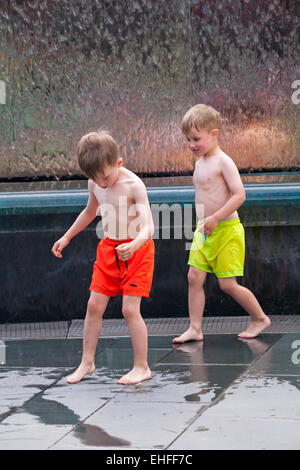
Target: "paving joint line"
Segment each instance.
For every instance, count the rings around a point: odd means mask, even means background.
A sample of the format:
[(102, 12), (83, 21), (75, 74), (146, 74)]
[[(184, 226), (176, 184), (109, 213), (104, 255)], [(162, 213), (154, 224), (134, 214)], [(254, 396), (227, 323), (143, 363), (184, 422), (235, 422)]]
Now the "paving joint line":
[[(76, 368), (72, 367), (67, 373), (63, 373), (59, 378), (50, 384), (48, 385), (42, 390), (36, 393), (31, 397), (27, 400), (24, 401), (21, 405), (14, 407), (10, 410), (7, 412), (3, 414), (5, 415), (2, 419), (0, 415), (0, 423), (1, 423), (7, 418), (15, 413), (20, 409), (21, 409), (28, 403), (33, 400), (37, 397), (44, 394), (45, 392), (46, 391), (55, 385), (61, 380), (65, 377), (72, 373), (72, 371)], [(102, 349), (95, 357), (99, 354), (100, 354), (111, 345), (108, 345)], [(23, 369), (23, 367), (19, 365), (18, 369)]]
[(280, 337), (265, 351), (249, 364), (247, 366), (244, 371), (239, 374), (220, 394), (219, 396), (215, 398), (212, 402), (207, 405), (204, 405), (202, 410), (195, 417), (186, 427), (183, 431), (182, 431), (166, 446), (164, 450), (168, 450), (170, 446), (184, 434), (197, 420), (199, 418), (210, 408), (214, 406), (220, 401), (223, 399), (226, 392), (231, 386), (245, 374), (246, 374), (249, 369), (268, 351), (272, 348), (271, 347), (279, 341), (281, 337)]
[[(113, 400), (114, 400), (115, 397), (121, 393), (124, 393), (124, 389), (125, 390), (132, 384), (128, 384), (123, 388), (122, 388), (118, 391), (110, 398), (103, 404), (78, 423), (76, 425), (60, 438), (49, 446), (48, 448), (47, 446), (47, 450), (49, 450), (55, 445), (61, 441), (67, 436), (78, 428), (88, 419)], [(97, 356), (101, 354), (104, 350), (111, 346), (112, 345), (108, 345), (103, 351), (99, 352)], [(158, 360), (150, 364), (151, 367), (155, 365)], [(170, 350), (165, 356), (162, 356), (162, 358), (174, 351)], [(134, 384), (137, 385), (139, 384)]]

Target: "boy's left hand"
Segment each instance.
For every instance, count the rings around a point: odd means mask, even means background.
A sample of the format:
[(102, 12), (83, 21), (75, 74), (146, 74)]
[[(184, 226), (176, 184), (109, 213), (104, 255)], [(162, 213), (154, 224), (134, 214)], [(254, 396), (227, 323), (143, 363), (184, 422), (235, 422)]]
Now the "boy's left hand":
[(199, 231), (205, 235), (208, 236), (212, 235), (212, 234), (216, 227), (218, 223), (218, 222), (214, 216), (209, 216), (198, 222), (198, 231)]
[(123, 261), (127, 261), (133, 254), (136, 250), (135, 246), (132, 241), (131, 243), (126, 243), (119, 245), (116, 249), (118, 253), (121, 260)]

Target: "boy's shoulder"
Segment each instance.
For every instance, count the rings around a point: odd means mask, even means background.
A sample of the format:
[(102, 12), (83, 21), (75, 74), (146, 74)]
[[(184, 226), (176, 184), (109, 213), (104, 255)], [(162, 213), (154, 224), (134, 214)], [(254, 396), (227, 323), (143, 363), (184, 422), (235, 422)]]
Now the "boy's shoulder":
[(95, 188), (96, 184), (93, 180), (89, 178), (88, 181), (88, 190), (91, 192), (93, 192)]
[(145, 187), (145, 185), (141, 178), (133, 172), (130, 170), (124, 167), (122, 167), (123, 172), (123, 176), (126, 181), (131, 183), (133, 186), (140, 187)]
[(222, 164), (223, 162), (232, 161), (231, 157), (226, 154), (223, 150), (219, 149), (217, 152), (208, 157), (203, 157), (203, 156), (198, 159), (195, 164), (195, 168), (199, 166), (200, 166), (201, 168), (202, 164), (209, 165), (214, 165), (218, 166)]
[(141, 181), (140, 177), (135, 173), (127, 168), (123, 166), (122, 165), (121, 170), (123, 173), (125, 175), (130, 178), (134, 180), (139, 180)]
[[(110, 192), (116, 193), (120, 192), (124, 193), (125, 192), (132, 195), (146, 191), (146, 186), (140, 177), (130, 170), (124, 167), (122, 167), (119, 178), (117, 183), (115, 183)], [(97, 198), (103, 194), (106, 190), (100, 188), (92, 179), (88, 179), (88, 188), (89, 192), (95, 194)]]
[(215, 156), (216, 162), (217, 162), (219, 166), (225, 165), (235, 165), (235, 164), (232, 158), (222, 150), (220, 148), (219, 150)]
[(223, 151), (221, 151), (220, 158), (220, 163), (226, 166), (232, 167), (236, 167), (236, 165), (233, 159), (227, 154)]

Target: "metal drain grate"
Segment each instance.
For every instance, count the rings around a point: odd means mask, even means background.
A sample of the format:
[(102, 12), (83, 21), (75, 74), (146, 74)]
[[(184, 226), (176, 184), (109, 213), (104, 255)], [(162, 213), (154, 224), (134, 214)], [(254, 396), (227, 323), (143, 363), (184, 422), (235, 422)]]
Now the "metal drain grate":
[(21, 340), (34, 339), (61, 338), (66, 338), (68, 334), (68, 322), (64, 321), (60, 321), (58, 322), (45, 322), (23, 323), (17, 324), (13, 323), (7, 324), (0, 324), (0, 339), (4, 340), (23, 339)]
[[(238, 333), (247, 327), (250, 318), (247, 315), (242, 317), (207, 317), (203, 319), (203, 328), (204, 334), (233, 334)], [(187, 329), (189, 325), (189, 318), (159, 318), (157, 319), (145, 319), (149, 335), (176, 335), (181, 333)], [(283, 333), (288, 332), (293, 333), (300, 332), (300, 316), (270, 316), (272, 324), (264, 333)], [(123, 319), (103, 320), (102, 336), (129, 336), (127, 325)], [(68, 337), (81, 337), (83, 332), (83, 320), (73, 320)]]
[[(34, 339), (67, 338), (82, 337), (84, 321), (75, 319), (70, 322), (63, 321), (57, 322), (24, 323), (20, 324), (0, 324), (0, 340), (10, 340), (17, 339), (21, 340)], [(203, 319), (203, 328), (204, 334), (234, 334), (239, 332), (246, 328), (249, 322), (249, 316), (241, 317), (207, 317)], [(152, 319), (146, 318), (145, 321), (147, 325), (149, 335), (176, 335), (181, 333), (187, 329), (189, 324), (188, 318), (158, 318)], [(270, 316), (272, 324), (264, 333), (300, 333), (300, 315), (280, 316)], [(129, 336), (129, 332), (126, 323), (124, 319), (104, 319), (101, 336)]]

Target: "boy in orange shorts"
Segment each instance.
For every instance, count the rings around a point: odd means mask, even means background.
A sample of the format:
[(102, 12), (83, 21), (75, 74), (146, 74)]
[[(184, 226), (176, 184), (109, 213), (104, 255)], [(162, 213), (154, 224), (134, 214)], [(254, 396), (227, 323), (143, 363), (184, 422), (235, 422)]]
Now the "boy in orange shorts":
[(121, 384), (134, 384), (152, 378), (147, 360), (148, 344), (147, 329), (140, 313), (141, 298), (149, 296), (151, 287), (154, 267), (154, 243), (151, 237), (154, 231), (152, 215), (144, 183), (134, 173), (123, 167), (116, 142), (106, 131), (100, 132), (92, 132), (82, 137), (77, 146), (77, 156), (80, 168), (88, 177), (89, 198), (87, 205), (64, 236), (54, 243), (52, 251), (55, 256), (62, 257), (61, 252), (74, 236), (86, 227), (96, 216), (99, 207), (101, 212), (104, 237), (98, 245), (91, 284), (83, 335), (83, 351), (81, 363), (74, 373), (67, 378), (68, 383), (78, 383), (85, 375), (93, 373), (95, 369), (94, 359), (96, 348), (102, 325), (102, 318), (110, 298), (119, 294), (123, 296), (122, 311), (130, 332), (134, 353), (134, 364), (132, 370), (117, 381)]

